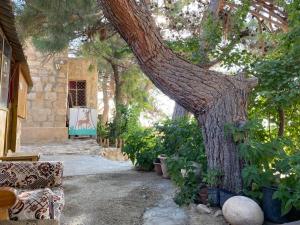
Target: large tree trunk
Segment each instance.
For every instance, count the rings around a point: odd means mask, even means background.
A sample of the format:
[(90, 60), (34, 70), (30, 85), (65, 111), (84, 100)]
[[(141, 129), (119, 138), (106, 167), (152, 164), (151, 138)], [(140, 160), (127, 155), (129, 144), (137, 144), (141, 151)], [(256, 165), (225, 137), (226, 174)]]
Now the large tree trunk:
[(200, 115), (198, 119), (202, 127), (203, 134), (208, 161), (208, 168), (217, 169), (221, 171), (223, 176), (222, 187), (232, 191), (236, 191), (237, 192), (241, 190), (242, 184), (241, 174), (242, 164), (238, 156), (238, 149), (236, 143), (233, 142), (231, 135), (225, 133), (224, 129), (226, 125), (233, 124), (240, 127), (246, 120), (247, 96), (243, 90), (225, 93), (222, 98), (215, 102), (214, 106), (205, 113)]
[(115, 123), (116, 127), (115, 134), (116, 138), (120, 138), (119, 137), (121, 133), (121, 122), (123, 102), (121, 90), (121, 86), (119, 70), (118, 65), (117, 65), (112, 62), (111, 64), (113, 72), (113, 75), (115, 83), (115, 110), (116, 108), (115, 117)]
[(189, 111), (195, 114), (199, 121), (205, 128), (203, 129), (209, 168), (219, 168), (224, 175), (221, 182), (223, 187), (232, 191), (238, 191), (242, 189), (241, 172), (241, 167), (237, 152), (237, 148), (231, 137), (226, 137), (224, 133), (224, 125), (228, 123), (238, 123), (246, 119), (246, 104), (247, 94), (256, 82), (256, 81), (245, 79), (241, 77), (226, 76), (220, 73), (210, 71), (188, 62), (178, 56), (165, 46), (152, 18), (146, 9), (133, 0), (99, 0), (106, 16), (131, 48), (137, 58), (141, 68), (150, 79), (160, 90), (173, 99)]
[(177, 103), (175, 103), (174, 110), (172, 116), (172, 120), (174, 120), (185, 117), (190, 113), (184, 108)]

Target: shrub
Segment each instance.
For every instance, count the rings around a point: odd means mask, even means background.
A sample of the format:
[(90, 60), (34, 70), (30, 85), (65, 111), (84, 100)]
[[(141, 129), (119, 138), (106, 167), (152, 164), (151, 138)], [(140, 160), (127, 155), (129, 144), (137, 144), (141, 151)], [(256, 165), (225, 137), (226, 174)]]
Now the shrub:
[(228, 126), (234, 139), (238, 144), (241, 158), (245, 161), (245, 166), (242, 172), (243, 180), (245, 187), (244, 192), (251, 197), (261, 201), (262, 197), (262, 187), (267, 186), (267, 187), (274, 186), (278, 187), (278, 190), (274, 193), (273, 198), (280, 199), (282, 208), (281, 211), (283, 215), (288, 213), (293, 207), (300, 210), (300, 165), (299, 167), (300, 155), (299, 150), (294, 150), (296, 149), (292, 142), (288, 139), (280, 137), (269, 139), (262, 135), (261, 136), (263, 128), (260, 122), (250, 121), (242, 127)]
[[(197, 123), (194, 119), (186, 118), (188, 117), (175, 120), (167, 120), (162, 123), (157, 125), (156, 128), (159, 134), (159, 144), (158, 146), (159, 152), (163, 153), (168, 156), (167, 162), (168, 172), (173, 182), (179, 187), (179, 191), (175, 197), (175, 202), (180, 205), (187, 204), (193, 202), (197, 194), (198, 186), (200, 182), (199, 178), (195, 172), (197, 163), (201, 166), (202, 174), (206, 169), (206, 158), (202, 135)], [(182, 176), (181, 172), (182, 168), (186, 171), (186, 175)]]
[(97, 136), (103, 138), (108, 138), (109, 134), (109, 126), (101, 123), (101, 121), (98, 121), (97, 124)]
[(144, 170), (149, 171), (153, 169), (153, 161), (157, 156), (156, 147), (157, 139), (155, 133), (153, 129), (139, 129), (137, 130), (132, 132), (127, 135), (125, 140), (125, 144), (122, 150), (123, 152), (127, 154), (129, 158), (136, 167)]

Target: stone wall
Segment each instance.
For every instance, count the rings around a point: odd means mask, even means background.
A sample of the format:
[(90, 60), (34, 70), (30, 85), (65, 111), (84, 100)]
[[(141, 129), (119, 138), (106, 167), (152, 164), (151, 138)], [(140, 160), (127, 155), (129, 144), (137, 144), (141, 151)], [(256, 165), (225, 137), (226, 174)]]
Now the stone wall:
[[(69, 58), (68, 61), (68, 79), (71, 80), (85, 80), (86, 82), (86, 103), (87, 107), (95, 109), (97, 109), (97, 104), (98, 82), (98, 78), (97, 69), (91, 60), (79, 58)], [(92, 69), (89, 69), (92, 64)]]
[(22, 123), (22, 132), (21, 141), (22, 143), (43, 142), (47, 142), (64, 140), (68, 137), (66, 125), (67, 105), (67, 92), (68, 78), (67, 69), (56, 69), (55, 64), (68, 56), (65, 54), (61, 54), (58, 56), (52, 57), (48, 57), (37, 51), (31, 44), (27, 44), (25, 52), (29, 66), (33, 82), (33, 87), (28, 96), (27, 120)]
[[(68, 80), (86, 80), (86, 99), (87, 107), (97, 109), (97, 97), (98, 79), (96, 66), (93, 70), (89, 69), (91, 64), (93, 64), (91, 60), (76, 58), (68, 58), (66, 53), (47, 59), (47, 57), (36, 50), (32, 45), (28, 44), (25, 51), (33, 82), (33, 87), (28, 96), (27, 104), (27, 118), (22, 125), (21, 143), (24, 144), (35, 143), (58, 142), (68, 139), (68, 130), (66, 126), (67, 110)], [(58, 69), (55, 64), (60, 64)]]

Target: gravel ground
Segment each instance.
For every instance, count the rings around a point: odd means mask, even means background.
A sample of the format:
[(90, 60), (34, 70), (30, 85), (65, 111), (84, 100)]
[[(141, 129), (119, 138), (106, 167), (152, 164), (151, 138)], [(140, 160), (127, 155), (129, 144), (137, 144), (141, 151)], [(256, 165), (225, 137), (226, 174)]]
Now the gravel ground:
[(43, 145), (36, 144), (32, 145), (22, 146), (22, 151), (29, 152), (37, 152), (41, 154), (41, 160), (56, 160), (64, 162), (64, 185), (66, 205), (61, 220), (61, 225), (224, 225), (226, 224), (222, 218), (216, 218), (211, 215), (201, 215), (189, 208), (181, 208), (176, 205), (173, 200), (175, 189), (170, 180), (163, 179), (153, 172), (140, 172), (133, 170), (131, 162), (116, 161), (112, 161), (99, 156), (101, 149), (95, 140), (75, 139), (77, 140), (69, 140), (64, 143), (55, 143)]

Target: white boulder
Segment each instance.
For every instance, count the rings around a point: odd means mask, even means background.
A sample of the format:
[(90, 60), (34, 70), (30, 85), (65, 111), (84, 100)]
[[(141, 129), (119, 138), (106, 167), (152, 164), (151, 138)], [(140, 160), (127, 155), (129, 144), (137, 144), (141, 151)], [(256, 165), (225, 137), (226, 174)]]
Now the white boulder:
[(249, 198), (242, 196), (236, 196), (229, 198), (224, 204), (222, 209), (223, 215), (227, 222), (231, 224), (232, 225), (262, 225), (264, 221), (264, 215), (262, 210), (258, 204), (256, 202)]

